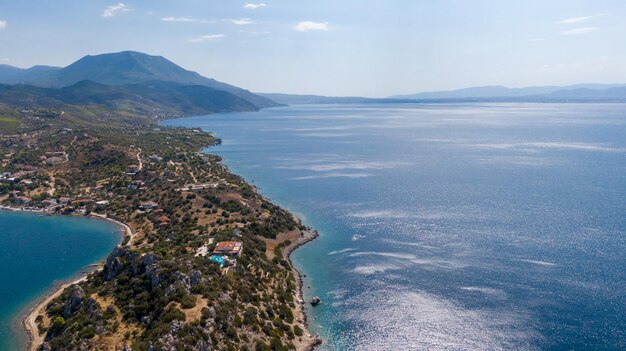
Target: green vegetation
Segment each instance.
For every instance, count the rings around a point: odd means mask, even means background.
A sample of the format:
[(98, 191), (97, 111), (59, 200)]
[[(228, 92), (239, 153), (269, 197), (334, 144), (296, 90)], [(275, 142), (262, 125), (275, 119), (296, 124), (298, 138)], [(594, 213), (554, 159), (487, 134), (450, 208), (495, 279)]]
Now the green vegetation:
[[(300, 224), (291, 214), (266, 200), (240, 177), (228, 172), (217, 156), (198, 153), (202, 148), (220, 142), (212, 136), (199, 130), (159, 127), (154, 124), (156, 117), (136, 106), (145, 102), (144, 98), (124, 101), (112, 96), (120, 92), (92, 83), (81, 83), (83, 88), (73, 87), (72, 100), (61, 101), (57, 91), (28, 87), (0, 88), (0, 108), (10, 112), (7, 121), (22, 121), (12, 129), (0, 125), (0, 153), (3, 157), (0, 172), (12, 176), (0, 181), (0, 204), (11, 206), (23, 206), (63, 214), (88, 214), (108, 217), (128, 224), (134, 232), (108, 258), (102, 269), (90, 275), (85, 282), (67, 289), (47, 306), (44, 314), (37, 317), (38, 330), (46, 335), (45, 350), (104, 350), (128, 348), (135, 350), (292, 350), (308, 342), (296, 301), (296, 283), (291, 267), (279, 250), (290, 242), (277, 243), (278, 253), (272, 260), (268, 259), (268, 240), (275, 242), (278, 234), (302, 229)], [(211, 253), (217, 242), (231, 240), (235, 228), (239, 229), (244, 251), (235, 264), (222, 269), (202, 253)], [(33, 102), (31, 106), (19, 106), (17, 96), (27, 93)], [(90, 88), (99, 91), (90, 97)]]
[(14, 131), (18, 128), (21, 123), (19, 119), (12, 117), (4, 116), (0, 115), (0, 130), (5, 131), (10, 131), (8, 132)]

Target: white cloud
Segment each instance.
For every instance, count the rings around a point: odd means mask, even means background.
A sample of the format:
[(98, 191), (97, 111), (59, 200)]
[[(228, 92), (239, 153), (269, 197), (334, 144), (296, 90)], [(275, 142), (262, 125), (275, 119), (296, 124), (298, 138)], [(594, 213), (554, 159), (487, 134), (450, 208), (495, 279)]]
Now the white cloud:
[(254, 23), (250, 18), (228, 19), (212, 20), (208, 20), (200, 19), (188, 16), (169, 16), (161, 18), (162, 21), (167, 22), (178, 22), (197, 23), (201, 23), (205, 24), (212, 23), (225, 22), (232, 23), (236, 25), (248, 25)]
[(236, 25), (246, 25), (254, 23), (250, 18), (241, 18), (239, 19), (230, 19), (231, 22)]
[(594, 17), (595, 16), (580, 16), (582, 17), (577, 17), (569, 18), (558, 21), (557, 20), (557, 24), (567, 24), (580, 23), (585, 22)]
[(587, 34), (598, 30), (600, 28), (594, 27), (580, 27), (582, 28), (577, 28), (561, 32), (560, 34), (563, 35), (570, 35)]
[(222, 38), (226, 37), (226, 35), (222, 34), (212, 34), (210, 35), (206, 35), (190, 39), (189, 41), (192, 42), (200, 42), (213, 41)]
[(170, 17), (164, 17), (163, 16), (162, 21), (169, 22), (195, 22), (199, 21), (195, 19), (190, 17), (177, 17), (174, 16)]
[(7, 22), (2, 20), (0, 20), (0, 29), (2, 29), (6, 28), (7, 24)]
[(264, 3), (246, 3), (243, 7), (243, 8), (251, 10), (255, 10), (259, 8), (262, 8), (268, 6)]
[(161, 18), (162, 21), (167, 22), (177, 22), (192, 23), (213, 24), (219, 22), (216, 20), (210, 20), (200, 19), (188, 16), (167, 16), (169, 17), (165, 17)]
[(294, 30), (301, 32), (311, 31), (315, 30), (322, 31), (328, 31), (328, 22), (318, 22), (308, 21), (304, 21), (299, 23), (294, 27)]
[(583, 16), (568, 18), (555, 22), (558, 24), (573, 24), (582, 23), (594, 18), (602, 16), (602, 14), (597, 14), (588, 16)]
[(113, 5), (110, 6), (105, 9), (102, 14), (102, 17), (112, 17), (121, 12), (128, 12), (129, 10), (128, 6), (125, 4), (120, 2), (119, 4)]

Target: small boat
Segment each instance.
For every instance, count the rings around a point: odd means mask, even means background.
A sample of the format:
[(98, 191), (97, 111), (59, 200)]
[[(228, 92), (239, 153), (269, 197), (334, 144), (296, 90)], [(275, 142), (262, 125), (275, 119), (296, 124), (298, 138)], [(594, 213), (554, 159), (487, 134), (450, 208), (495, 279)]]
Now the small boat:
[(310, 302), (312, 306), (319, 305), (317, 304), (321, 303), (321, 299), (317, 296), (316, 296), (312, 298)]

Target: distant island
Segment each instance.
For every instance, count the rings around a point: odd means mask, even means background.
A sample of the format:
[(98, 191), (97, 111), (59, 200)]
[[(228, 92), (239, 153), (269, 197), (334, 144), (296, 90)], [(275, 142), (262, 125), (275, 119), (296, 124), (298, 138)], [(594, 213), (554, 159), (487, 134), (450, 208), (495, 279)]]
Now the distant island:
[(219, 157), (198, 152), (203, 148), (220, 142), (210, 134), (196, 129), (162, 127), (156, 123), (163, 118), (231, 111), (252, 111), (280, 104), (245, 90), (186, 71), (163, 58), (130, 51), (86, 57), (65, 68), (39, 66), (24, 70), (3, 66), (0, 75), (0, 137), (0, 203), (4, 208), (41, 213), (89, 216), (115, 221), (125, 228), (125, 240), (96, 271), (63, 286), (34, 308), (24, 322), (31, 336), (31, 350), (213, 350), (305, 350), (322, 341), (307, 332), (299, 276), (289, 260), (289, 254), (300, 245), (316, 237), (316, 232), (304, 226), (296, 217), (259, 195), (255, 188), (227, 170)]

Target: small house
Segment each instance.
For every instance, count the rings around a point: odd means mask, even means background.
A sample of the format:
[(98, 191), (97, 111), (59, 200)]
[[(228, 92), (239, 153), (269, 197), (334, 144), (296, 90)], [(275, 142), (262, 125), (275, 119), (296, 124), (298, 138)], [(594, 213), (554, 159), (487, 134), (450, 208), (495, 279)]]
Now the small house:
[(65, 158), (56, 156), (54, 156), (46, 159), (46, 163), (50, 165), (55, 164), (57, 164), (65, 161)]
[(139, 170), (139, 166), (133, 164), (133, 165), (128, 166), (127, 171), (128, 174), (136, 174)]
[(130, 189), (134, 189), (135, 190), (140, 188), (144, 186), (145, 183), (141, 180), (134, 180), (129, 186)]
[(149, 155), (149, 160), (152, 162), (157, 163), (162, 161), (163, 159), (163, 158), (155, 154), (154, 154), (150, 156)]
[(58, 204), (57, 200), (53, 199), (46, 199), (41, 202), (47, 207), (54, 206), (56, 206)]
[(163, 215), (156, 218), (156, 220), (159, 224), (160, 226), (164, 226), (168, 224), (169, 224), (170, 220), (168, 216)]
[(31, 202), (31, 198), (30, 198), (23, 196), (18, 196), (13, 199), (13, 200), (15, 203), (22, 204), (26, 204)]
[(101, 201), (96, 201), (95, 204), (98, 208), (99, 207), (107, 206), (111, 203), (107, 200), (99, 200)]
[(149, 201), (147, 202), (140, 202), (139, 207), (140, 210), (144, 211), (148, 211), (153, 209), (157, 207), (158, 205), (158, 204), (154, 202)]
[(219, 242), (213, 252), (213, 254), (224, 255), (232, 257), (240, 257), (243, 247), (243, 243), (236, 241), (225, 241), (223, 242)]

